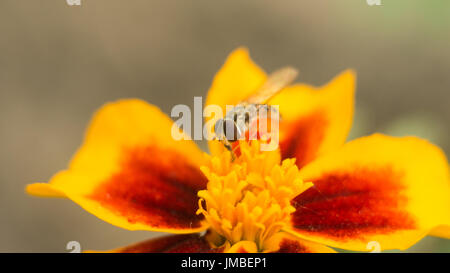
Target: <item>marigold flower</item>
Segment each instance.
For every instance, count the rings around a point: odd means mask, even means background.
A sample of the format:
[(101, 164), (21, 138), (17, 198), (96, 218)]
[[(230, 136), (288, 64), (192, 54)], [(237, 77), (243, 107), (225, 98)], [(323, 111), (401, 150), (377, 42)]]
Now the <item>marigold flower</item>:
[[(280, 125), (280, 149), (273, 151), (260, 151), (260, 141), (239, 142), (240, 152), (233, 161), (230, 153), (217, 141), (209, 141), (210, 155), (204, 155), (191, 140), (175, 141), (171, 136), (172, 121), (156, 107), (134, 98), (106, 104), (95, 115), (86, 135), (84, 143), (74, 157), (67, 169), (59, 172), (47, 183), (36, 183), (27, 186), (27, 193), (39, 196), (68, 198), (98, 217), (114, 225), (130, 230), (144, 230), (177, 233), (111, 251), (121, 252), (335, 252), (332, 248), (365, 251), (368, 242), (377, 241), (382, 249), (406, 249), (428, 234), (450, 238), (450, 185), (448, 162), (441, 149), (426, 141), (415, 137), (399, 138), (376, 134), (345, 143), (352, 121), (354, 100), (355, 76), (353, 71), (349, 70), (339, 75), (326, 85), (319, 88), (298, 84), (290, 86), (270, 100), (269, 104), (278, 105), (282, 118)], [(268, 77), (250, 58), (246, 49), (240, 48), (232, 53), (214, 79), (206, 100), (206, 105), (217, 104), (225, 110), (225, 106), (236, 104), (256, 90)]]

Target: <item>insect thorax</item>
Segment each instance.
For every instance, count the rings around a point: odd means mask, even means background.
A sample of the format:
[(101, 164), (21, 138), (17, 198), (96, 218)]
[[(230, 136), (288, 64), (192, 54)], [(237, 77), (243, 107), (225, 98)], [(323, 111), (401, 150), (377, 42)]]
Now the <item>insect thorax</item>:
[(253, 104), (241, 103), (229, 110), (223, 119), (217, 121), (215, 128), (216, 137), (220, 140), (226, 140), (230, 142), (235, 141), (244, 137), (246, 132), (250, 129), (250, 126), (256, 126), (256, 121), (259, 119), (279, 119), (279, 114), (277, 108), (266, 104)]
[(278, 116), (278, 109), (270, 105), (264, 104), (254, 104), (240, 103), (227, 112), (225, 119), (230, 119), (236, 122), (243, 121), (247, 124), (252, 122), (251, 121), (259, 117), (262, 118), (270, 118)]

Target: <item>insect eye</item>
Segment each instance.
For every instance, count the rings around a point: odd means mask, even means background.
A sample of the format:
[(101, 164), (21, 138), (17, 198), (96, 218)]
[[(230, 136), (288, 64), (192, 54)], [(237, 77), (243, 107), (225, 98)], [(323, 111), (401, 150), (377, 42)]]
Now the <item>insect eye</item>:
[(240, 131), (236, 124), (233, 120), (229, 119), (225, 119), (223, 123), (223, 131), (227, 140), (232, 142), (233, 141), (237, 141), (240, 137)]

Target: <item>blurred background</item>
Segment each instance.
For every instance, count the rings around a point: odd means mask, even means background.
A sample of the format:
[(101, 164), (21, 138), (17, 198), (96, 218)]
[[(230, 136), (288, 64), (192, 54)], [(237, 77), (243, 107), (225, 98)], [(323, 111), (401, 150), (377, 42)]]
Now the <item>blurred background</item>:
[[(167, 114), (175, 104), (193, 105), (193, 96), (205, 96), (214, 75), (231, 51), (242, 44), (248, 47), (254, 60), (268, 71), (290, 64), (300, 69), (300, 81), (321, 86), (345, 68), (353, 68), (358, 72), (357, 105), (354, 127), (350, 139), (377, 131), (398, 136), (414, 134), (438, 144), (449, 154), (450, 106), (450, 0), (381, 0), (382, 6), (369, 6), (365, 0), (330, 1), (272, 0), (221, 1), (199, 0), (81, 0), (81, 6), (68, 6), (65, 0), (32, 1), (22, 0), (1, 0), (0, 8), (0, 252), (67, 252), (66, 245), (68, 241), (80, 241), (83, 250), (92, 249), (102, 250), (118, 247), (159, 235), (155, 233), (125, 231), (103, 222), (69, 201), (60, 199), (40, 199), (24, 194), (26, 183), (47, 181), (54, 173), (66, 167), (71, 157), (82, 141), (84, 130), (93, 112), (105, 102), (128, 97), (138, 97), (157, 105)], [(450, 252), (450, 241), (428, 237), (410, 250), (423, 252), (440, 251)]]

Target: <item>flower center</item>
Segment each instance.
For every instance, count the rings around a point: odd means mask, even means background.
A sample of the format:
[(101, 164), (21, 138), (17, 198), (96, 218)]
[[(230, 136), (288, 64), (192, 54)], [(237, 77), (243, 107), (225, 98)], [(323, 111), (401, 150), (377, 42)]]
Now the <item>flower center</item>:
[(203, 214), (210, 225), (210, 241), (217, 246), (226, 244), (230, 246), (241, 241), (251, 241), (255, 243), (259, 251), (268, 251), (269, 245), (268, 241), (289, 223), (290, 215), (296, 210), (291, 204), (292, 199), (312, 185), (311, 183), (304, 183), (299, 176), (299, 172), (294, 159), (285, 159), (282, 163), (279, 150), (260, 152), (260, 141), (254, 141), (248, 143), (242, 140), (239, 144), (240, 155), (233, 160), (229, 151), (225, 151), (219, 156), (211, 157), (207, 166), (202, 166), (201, 170), (208, 179), (207, 189), (197, 192), (200, 199), (197, 214)]

